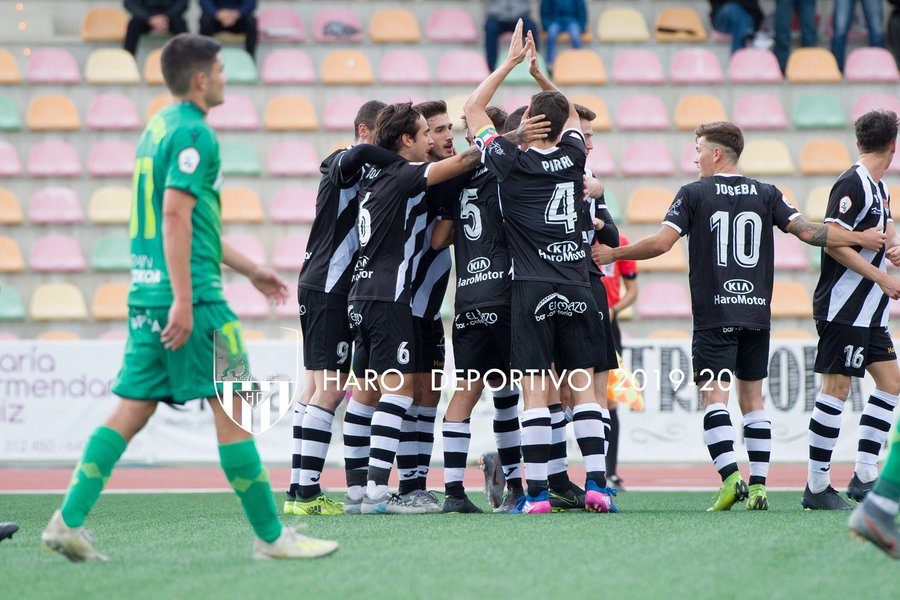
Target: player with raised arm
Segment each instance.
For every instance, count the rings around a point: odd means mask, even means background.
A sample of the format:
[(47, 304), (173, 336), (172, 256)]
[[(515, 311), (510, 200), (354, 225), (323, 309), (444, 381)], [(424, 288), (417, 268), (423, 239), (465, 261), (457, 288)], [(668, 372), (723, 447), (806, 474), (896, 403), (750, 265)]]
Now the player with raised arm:
[[(730, 122), (715, 122), (702, 125), (695, 130), (696, 152), (694, 159), (701, 179), (680, 188), (657, 234), (620, 248), (595, 247), (593, 257), (601, 265), (624, 259), (643, 260), (655, 257), (669, 251), (681, 235), (689, 235), (690, 283), (693, 319), (692, 363), (693, 379), (700, 388), (704, 410), (704, 440), (723, 483), (709, 511), (729, 510), (734, 504), (749, 498), (748, 509), (765, 511), (768, 507), (765, 485), (771, 449), (771, 424), (763, 406), (762, 381), (767, 375), (774, 265), (773, 225), (813, 246), (861, 246), (878, 249), (884, 242), (884, 234), (875, 229), (853, 233), (806, 221), (775, 186), (739, 174), (738, 163), (744, 144), (742, 130)], [(734, 451), (734, 431), (726, 405), (735, 378), (751, 466), (749, 491), (739, 472)]]
[(821, 272), (814, 296), (814, 316), (819, 337), (814, 371), (822, 374), (822, 386), (810, 419), (808, 482), (801, 501), (804, 509), (851, 509), (830, 484), (831, 455), (839, 436), (841, 415), (850, 391), (851, 377), (864, 377), (866, 370), (873, 377), (876, 388), (869, 397), (859, 422), (857, 460), (847, 493), (850, 498), (859, 501), (870, 490), (877, 475), (878, 455), (887, 438), (900, 390), (900, 371), (888, 327), (888, 300), (900, 296), (900, 281), (887, 274), (885, 257), (900, 265), (900, 248), (891, 214), (888, 187), (882, 179), (894, 156), (898, 127), (894, 112), (872, 111), (861, 116), (854, 124), (859, 155), (857, 163), (842, 174), (832, 188), (826, 211), (826, 222), (833, 231), (862, 231), (871, 227), (883, 228), (887, 235), (887, 248), (830, 248), (822, 254)]
[(122, 366), (111, 389), (120, 399), (111, 416), (90, 436), (60, 509), (56, 511), (41, 537), (45, 546), (75, 562), (108, 560), (94, 549), (83, 524), (129, 441), (146, 425), (160, 401), (178, 405), (197, 398), (206, 398), (214, 415), (221, 465), (255, 533), (253, 556), (257, 558), (311, 558), (336, 551), (338, 543), (305, 537), (279, 522), (267, 471), (263, 466), (251, 435), (230, 418), (217, 398), (216, 381), (220, 376), (215, 360), (227, 352), (228, 363), (250, 371), (239, 321), (228, 306), (223, 295), (221, 268), (223, 263), (250, 279), (254, 286), (271, 300), (281, 303), (288, 298), (288, 286), (276, 273), (249, 260), (235, 249), (222, 242), (220, 194), (222, 176), (218, 142), (205, 117), (209, 109), (223, 102), (225, 81), (217, 40), (185, 33), (172, 38), (163, 48), (161, 63), (164, 80), (177, 101), (154, 116), (143, 133), (137, 152), (130, 229), (133, 279), (129, 293), (129, 334)]

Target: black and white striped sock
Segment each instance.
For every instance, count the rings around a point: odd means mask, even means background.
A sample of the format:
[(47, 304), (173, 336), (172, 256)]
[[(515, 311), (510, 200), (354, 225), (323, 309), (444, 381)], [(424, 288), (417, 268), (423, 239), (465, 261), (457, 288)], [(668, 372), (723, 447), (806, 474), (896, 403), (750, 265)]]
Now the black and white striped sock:
[(318, 406), (308, 406), (304, 417), (302, 435), (303, 435), (299, 495), (299, 499), (308, 500), (321, 494), (320, 479), (332, 436), (332, 425), (334, 417), (334, 413)]
[(471, 436), (470, 431), (470, 419), (460, 422), (452, 422), (444, 421), (442, 428), (444, 455), (444, 479), (446, 495), (461, 498), (465, 495), (463, 482)]
[(809, 490), (813, 493), (823, 492), (830, 484), (830, 470), (832, 453), (838, 439), (841, 423), (841, 417), (844, 407), (844, 402), (835, 397), (819, 393), (810, 419), (808, 436), (809, 448), (808, 481)]
[(606, 464), (604, 428), (602, 417), (602, 407), (597, 403), (577, 404), (573, 409), (573, 425), (577, 441), (585, 462), (586, 476), (587, 481), (591, 481), (601, 488), (606, 488)]
[(294, 407), (292, 438), (292, 459), (290, 481), (289, 495), (294, 496), (299, 492), (300, 473), (302, 457), (302, 425), (307, 406), (297, 402)]
[(412, 405), (404, 416), (400, 434), (400, 439), (396, 456), (399, 480), (399, 494), (404, 495), (416, 490), (418, 471), (417, 420), (419, 407)]
[(551, 440), (551, 427), (550, 414), (547, 407), (528, 409), (522, 413), (522, 453), (525, 465), (528, 490), (528, 495), (533, 498), (546, 491), (548, 486), (547, 472)]
[(418, 483), (417, 487), (421, 490), (427, 490), (427, 478), (429, 471), (433, 451), (435, 422), (436, 421), (437, 407), (419, 407), (416, 427), (417, 431), (418, 453)]
[(738, 471), (734, 449), (735, 434), (726, 405), (722, 403), (713, 403), (706, 407), (703, 423), (704, 429), (704, 441), (708, 448), (711, 458), (723, 481), (732, 474)]
[(757, 484), (765, 485), (769, 469), (772, 445), (771, 422), (764, 409), (743, 414), (743, 433), (747, 449), (750, 467), (749, 485)]
[(371, 422), (375, 408), (350, 399), (348, 403), (344, 418), (343, 431), (345, 468), (348, 488), (347, 495), (353, 499), (359, 499), (363, 496), (366, 486), (368, 462), (370, 448)]
[(551, 427), (551, 441), (548, 465), (548, 481), (551, 488), (559, 492), (566, 492), (571, 486), (567, 472), (566, 421), (564, 412), (561, 404), (556, 404), (549, 407)]
[(372, 421), (367, 486), (366, 495), (371, 499), (376, 499), (388, 492), (388, 481), (400, 440), (400, 432), (404, 416), (412, 404), (413, 398), (396, 394), (383, 394), (373, 414)]
[(521, 455), (521, 433), (518, 414), (519, 395), (516, 391), (511, 395), (500, 395), (499, 390), (493, 397), (495, 410), (493, 424), (493, 428), (500, 461), (507, 484), (516, 488), (522, 488)]
[(855, 469), (858, 478), (865, 483), (875, 480), (878, 476), (878, 456), (886, 440), (892, 424), (893, 416), (893, 411), (898, 402), (898, 397), (876, 389), (870, 395), (860, 419), (858, 431), (858, 448)]

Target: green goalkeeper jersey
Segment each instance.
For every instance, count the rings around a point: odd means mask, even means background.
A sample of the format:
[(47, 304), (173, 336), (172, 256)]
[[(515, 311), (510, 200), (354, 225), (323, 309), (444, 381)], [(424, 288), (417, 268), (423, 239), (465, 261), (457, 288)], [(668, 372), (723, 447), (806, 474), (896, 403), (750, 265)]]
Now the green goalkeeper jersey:
[(153, 117), (141, 137), (133, 177), (133, 194), (130, 224), (132, 278), (128, 301), (133, 307), (163, 307), (171, 305), (173, 296), (164, 253), (163, 230), (163, 195), (167, 188), (179, 189), (197, 199), (192, 213), (191, 276), (194, 303), (224, 301), (221, 272), (222, 251), (220, 189), (223, 182), (218, 142), (214, 132), (206, 122), (202, 110), (192, 102), (182, 101), (163, 109)]

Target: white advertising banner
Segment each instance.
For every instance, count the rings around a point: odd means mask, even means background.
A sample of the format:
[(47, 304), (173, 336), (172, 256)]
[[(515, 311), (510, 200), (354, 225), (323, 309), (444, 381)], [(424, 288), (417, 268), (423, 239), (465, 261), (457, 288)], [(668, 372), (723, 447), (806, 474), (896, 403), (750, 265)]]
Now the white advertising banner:
[[(0, 462), (77, 462), (86, 439), (113, 408), (117, 399), (109, 391), (122, 359), (123, 341), (82, 341), (58, 342), (6, 341), (0, 350)], [(622, 462), (705, 462), (710, 459), (702, 439), (702, 418), (697, 389), (690, 381), (690, 342), (633, 340), (627, 343), (623, 359), (633, 372), (637, 386), (644, 388), (645, 412), (620, 409), (620, 456)], [(773, 340), (769, 360), (769, 377), (764, 383), (765, 403), (773, 424), (773, 462), (804, 462), (807, 458), (807, 427), (820, 379), (813, 371), (815, 344), (807, 342)], [(191, 402), (179, 410), (161, 404), (147, 428), (134, 439), (123, 459), (132, 463), (219, 462), (210, 409), (200, 402)], [(254, 379), (295, 374), (300, 357), (295, 342), (273, 340), (248, 342)], [(872, 383), (869, 378), (855, 382), (844, 414), (842, 432), (834, 456), (836, 461), (855, 460), (857, 424)], [(274, 464), (290, 462), (292, 410), (280, 422), (256, 437), (263, 459)], [(492, 403), (487, 398), (478, 405), (472, 419), (471, 458), (494, 447), (492, 428)], [(342, 465), (341, 418), (337, 418), (328, 463)], [(730, 405), (738, 443), (738, 455), (744, 457), (740, 412), (734, 391)], [(440, 412), (436, 425), (435, 465), (441, 463)], [(570, 442), (570, 456), (576, 461), (580, 456), (573, 438)], [(444, 390), (443, 409), (451, 393), (449, 376)], [(448, 376), (452, 368), (452, 360), (448, 360)]]

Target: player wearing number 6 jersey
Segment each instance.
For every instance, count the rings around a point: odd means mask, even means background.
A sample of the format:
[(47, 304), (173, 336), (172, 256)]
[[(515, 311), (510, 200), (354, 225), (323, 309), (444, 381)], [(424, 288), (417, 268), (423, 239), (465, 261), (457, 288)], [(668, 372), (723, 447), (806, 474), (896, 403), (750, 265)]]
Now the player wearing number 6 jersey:
[(769, 336), (774, 269), (773, 225), (811, 245), (828, 247), (859, 245), (875, 249), (883, 245), (884, 235), (878, 231), (849, 232), (807, 222), (776, 187), (739, 174), (737, 164), (744, 145), (741, 129), (729, 122), (704, 123), (695, 131), (696, 153), (694, 160), (701, 179), (681, 187), (665, 217), (659, 232), (634, 244), (614, 249), (598, 246), (592, 255), (600, 265), (624, 259), (641, 260), (658, 256), (671, 249), (680, 236), (689, 235), (690, 283), (693, 319), (692, 368), (705, 408), (703, 437), (723, 484), (709, 511), (729, 510), (733, 504), (748, 498), (748, 488), (738, 470), (734, 448), (734, 433), (727, 406), (730, 387), (736, 383), (750, 462), (749, 510), (767, 510), (765, 487), (771, 448), (771, 424), (762, 404), (762, 381), (767, 375)]

